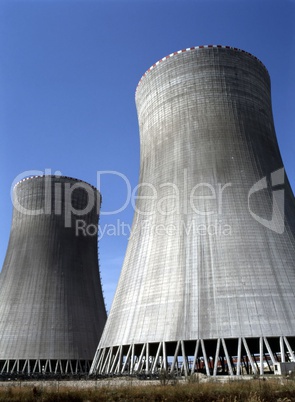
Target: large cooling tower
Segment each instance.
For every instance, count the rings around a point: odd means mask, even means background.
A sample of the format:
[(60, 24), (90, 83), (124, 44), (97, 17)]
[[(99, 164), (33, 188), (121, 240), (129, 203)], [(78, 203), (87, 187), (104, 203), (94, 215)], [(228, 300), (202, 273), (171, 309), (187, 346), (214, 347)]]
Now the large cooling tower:
[(277, 361), (294, 361), (295, 333), (295, 207), (293, 194), (285, 174), (275, 134), (271, 104), (269, 75), (263, 64), (254, 56), (244, 51), (226, 46), (201, 46), (182, 50), (169, 55), (152, 66), (142, 78), (136, 92), (136, 101), (140, 128), (141, 164), (138, 195), (132, 233), (111, 311), (91, 369), (91, 373), (155, 373), (160, 369), (179, 370), (186, 375), (196, 370), (215, 375), (221, 372), (231, 374), (272, 371)]
[(0, 373), (12, 372), (37, 373), (75, 373), (88, 371), (106, 320), (106, 313), (99, 275), (97, 245), (97, 225), (101, 199), (98, 191), (87, 183), (66, 177), (48, 176), (39, 176), (20, 181), (14, 188), (13, 195), (14, 210), (9, 243), (6, 257), (0, 277)]

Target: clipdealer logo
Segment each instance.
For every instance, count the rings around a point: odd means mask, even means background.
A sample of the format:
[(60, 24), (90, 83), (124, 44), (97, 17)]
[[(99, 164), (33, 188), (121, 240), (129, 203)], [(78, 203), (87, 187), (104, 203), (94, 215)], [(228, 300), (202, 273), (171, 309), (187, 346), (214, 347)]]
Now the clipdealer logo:
[[(150, 217), (156, 214), (167, 216), (175, 215), (182, 216), (187, 215), (205, 217), (212, 215), (217, 217), (217, 224), (214, 233), (224, 234), (226, 228), (226, 235), (231, 235), (231, 227), (221, 219), (223, 212), (223, 203), (228, 191), (231, 191), (232, 183), (218, 183), (214, 186), (208, 183), (198, 183), (188, 192), (188, 173), (185, 168), (182, 186), (187, 191), (183, 192), (175, 183), (164, 183), (156, 187), (150, 183), (140, 183), (133, 190), (129, 180), (124, 174), (114, 171), (97, 171), (97, 188), (102, 187), (101, 178), (105, 175), (115, 175), (121, 178), (126, 186), (126, 198), (121, 206), (115, 210), (107, 211), (96, 211), (102, 215), (117, 215), (131, 204), (138, 218), (142, 217), (140, 222), (145, 224), (139, 227), (146, 230), (150, 221), (143, 217)], [(82, 217), (94, 207), (94, 187), (80, 181), (74, 184), (66, 184), (64, 189), (65, 211), (58, 211), (65, 213), (65, 227), (72, 227), (72, 217), (76, 216), (75, 223), (76, 235), (93, 236), (97, 234), (101, 239), (104, 235), (111, 236), (127, 236), (138, 232), (138, 226), (132, 229), (129, 225), (119, 220), (115, 224), (109, 223), (102, 228), (96, 224), (87, 222)], [(271, 181), (272, 195), (270, 200), (272, 213), (269, 220), (262, 217), (251, 209), (251, 199), (256, 193), (269, 188), (266, 176), (255, 183), (245, 195), (245, 205), (253, 219), (266, 228), (279, 234), (284, 233), (284, 188), (284, 167), (271, 173), (270, 177)], [(44, 175), (46, 195), (43, 209), (27, 210), (20, 205), (17, 197), (13, 197), (13, 203), (15, 208), (22, 213), (30, 215), (49, 214), (53, 212), (51, 208), (51, 170), (46, 168), (45, 172), (36, 170), (23, 172), (15, 178), (11, 190), (13, 196), (13, 187), (16, 182), (29, 176)], [(88, 202), (84, 209), (78, 211), (72, 204), (72, 195), (74, 190), (81, 187), (88, 193)], [(200, 220), (193, 219), (194, 226), (197, 230), (197, 235), (214, 234), (211, 226), (204, 228), (204, 222), (201, 217)], [(158, 235), (163, 233), (163, 224), (155, 225), (155, 221), (151, 227)], [(149, 205), (149, 210), (139, 210), (141, 204), (136, 202), (141, 199), (145, 200), (144, 205)], [(192, 227), (187, 224), (182, 226), (186, 231)], [(53, 175), (61, 177), (61, 172), (57, 171)], [(177, 236), (177, 230), (173, 229), (173, 233)], [(55, 207), (54, 213), (58, 213)], [(212, 223), (210, 219), (207, 223)]]
[[(263, 177), (250, 188), (248, 195), (248, 209), (252, 217), (263, 226), (281, 235), (284, 231), (284, 189), (274, 189), (272, 192), (272, 215), (270, 220), (268, 220), (259, 216), (252, 211), (250, 207), (250, 199), (253, 194), (267, 188), (268, 186), (266, 177)], [(272, 188), (283, 185), (284, 183), (284, 167), (271, 173), (271, 182)]]

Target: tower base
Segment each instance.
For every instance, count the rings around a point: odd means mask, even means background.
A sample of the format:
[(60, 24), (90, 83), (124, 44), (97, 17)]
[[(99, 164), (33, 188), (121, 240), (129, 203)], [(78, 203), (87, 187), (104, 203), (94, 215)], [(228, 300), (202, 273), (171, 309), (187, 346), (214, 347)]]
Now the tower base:
[(18, 359), (8, 359), (4, 360), (0, 360), (0, 376), (4, 376), (10, 374), (30, 376), (31, 375), (61, 375), (88, 374), (92, 361), (90, 360), (82, 360), (48, 359), (28, 359), (24, 360)]
[(236, 338), (201, 339), (186, 341), (164, 342), (138, 344), (124, 345), (102, 348), (97, 351), (90, 370), (91, 375), (121, 375), (126, 374), (155, 375), (164, 370), (171, 374), (188, 376), (196, 372), (204, 373), (208, 376), (227, 375), (255, 375), (274, 374), (276, 363), (285, 362), (295, 362), (295, 337), (280, 336), (282, 337)]

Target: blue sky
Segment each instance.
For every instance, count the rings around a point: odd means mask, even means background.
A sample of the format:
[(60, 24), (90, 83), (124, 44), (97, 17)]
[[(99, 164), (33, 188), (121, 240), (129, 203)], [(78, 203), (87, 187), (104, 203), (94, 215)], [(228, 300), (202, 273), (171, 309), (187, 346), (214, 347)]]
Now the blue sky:
[[(268, 68), (272, 83), (272, 100), (276, 131), (285, 167), (294, 191), (295, 187), (295, 115), (294, 111), (295, 91), (295, 1), (277, 0), (190, 1), (186, 0), (91, 0), (50, 0), (0, 0), (0, 217), (1, 221), (0, 242), (0, 267), (5, 257), (11, 223), (12, 207), (10, 197), (10, 187), (15, 178), (24, 171), (50, 169), (97, 185), (97, 171), (118, 171), (127, 177), (133, 189), (137, 185), (139, 170), (139, 135), (134, 96), (137, 84), (144, 72), (159, 59), (179, 49), (205, 44), (221, 44), (241, 48), (256, 55)], [(106, 303), (109, 310), (119, 276), (128, 240), (128, 228), (113, 233), (118, 221), (131, 226), (133, 214), (132, 206), (128, 205), (121, 213), (101, 216), (101, 226), (110, 230), (99, 242), (101, 272)], [(109, 174), (102, 177), (101, 188), (103, 199), (102, 212), (113, 211), (121, 207), (126, 199), (126, 186), (121, 177)]]

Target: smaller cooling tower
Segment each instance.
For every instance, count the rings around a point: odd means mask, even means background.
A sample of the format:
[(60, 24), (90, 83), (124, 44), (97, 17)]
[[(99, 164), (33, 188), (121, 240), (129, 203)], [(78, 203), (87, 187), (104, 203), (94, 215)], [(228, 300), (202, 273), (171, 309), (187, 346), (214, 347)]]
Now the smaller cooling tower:
[(9, 243), (0, 279), (0, 372), (50, 373), (75, 373), (88, 371), (106, 320), (106, 312), (99, 275), (97, 247), (97, 226), (101, 198), (98, 190), (84, 182), (69, 177), (39, 176), (23, 180), (16, 184), (13, 191), (14, 210)]

